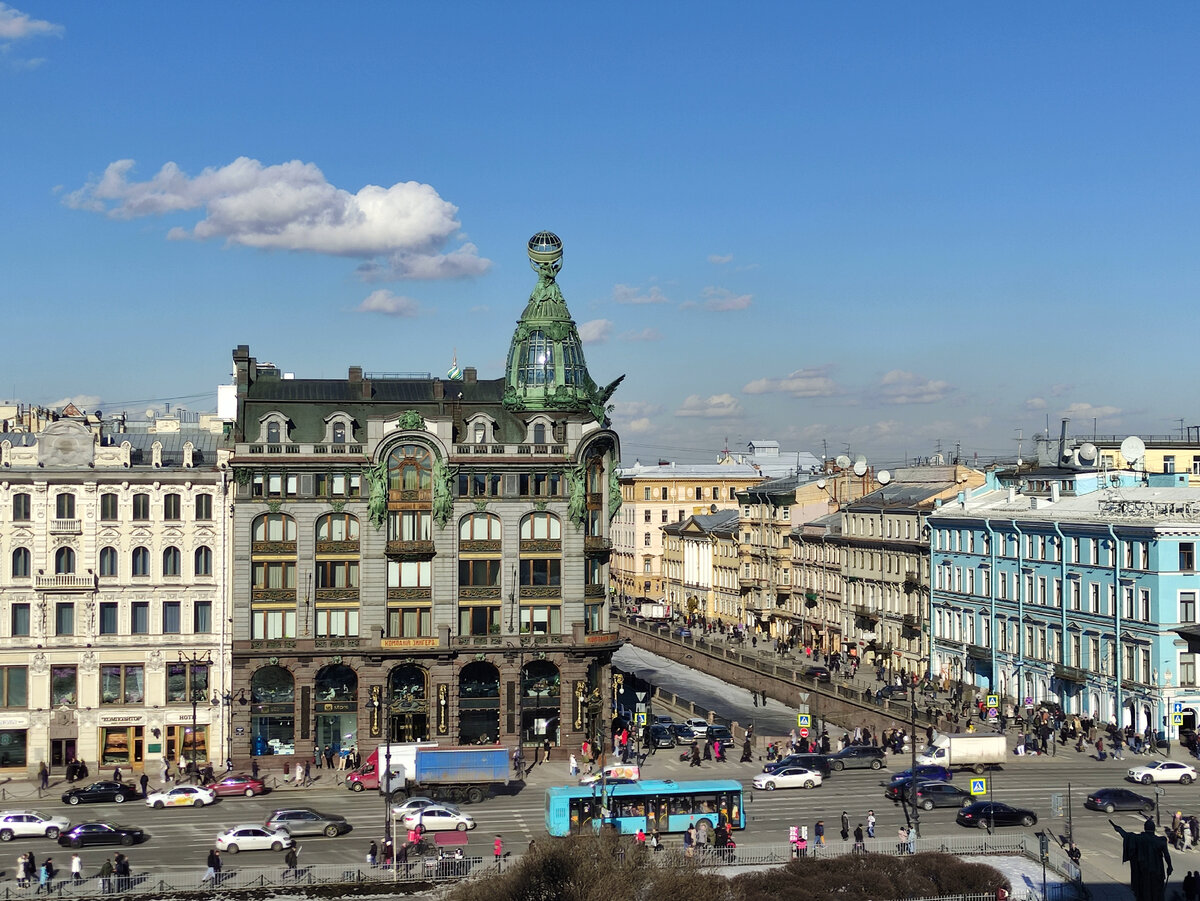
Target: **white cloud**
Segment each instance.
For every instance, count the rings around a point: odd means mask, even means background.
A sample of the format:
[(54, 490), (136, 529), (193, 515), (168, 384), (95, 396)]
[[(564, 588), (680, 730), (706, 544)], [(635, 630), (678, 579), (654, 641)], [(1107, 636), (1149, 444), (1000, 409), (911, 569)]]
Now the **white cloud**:
[(944, 381), (926, 379), (911, 372), (900, 370), (892, 370), (885, 374), (877, 387), (881, 400), (885, 403), (900, 405), (936, 403), (945, 399), (952, 392), (949, 383)]
[(733, 395), (726, 393), (703, 398), (699, 395), (691, 395), (684, 400), (682, 407), (675, 412), (675, 416), (682, 417), (709, 418), (730, 418), (742, 416), (742, 410), (739, 402)]
[(764, 378), (753, 381), (744, 386), (742, 391), (747, 394), (785, 393), (797, 398), (812, 397), (829, 397), (838, 394), (840, 390), (836, 383), (829, 376), (830, 367), (825, 366), (798, 370), (782, 378)]
[(53, 409), (60, 409), (65, 407), (70, 404), (74, 404), (80, 411), (94, 411), (101, 403), (101, 397), (93, 395), (79, 394), (58, 399), (47, 406)]
[(581, 323), (578, 327), (578, 331), (581, 341), (586, 344), (601, 344), (606, 342), (611, 335), (613, 323), (607, 319), (599, 319)]
[(661, 340), (663, 336), (657, 329), (649, 327), (636, 331), (623, 332), (620, 336), (622, 340), (634, 342)]
[(1041, 397), (1030, 397), (1025, 402), (1025, 409), (1030, 412), (1034, 412), (1044, 410), (1047, 408), (1047, 401)]
[(736, 295), (726, 289), (709, 286), (705, 288), (702, 293), (705, 298), (702, 305), (705, 310), (716, 312), (721, 312), (741, 310), (750, 306), (752, 302), (752, 295), (748, 294)]
[(28, 15), (0, 1), (0, 41), (12, 41), (44, 35), (55, 36), (61, 36), (64, 30), (63, 26), (43, 20), (33, 19)]
[(725, 265), (733, 260), (733, 254), (720, 255), (716, 254), (710, 254), (707, 258), (708, 262), (715, 265)]
[(654, 430), (656, 426), (655, 421), (649, 418), (641, 418), (637, 419), (624, 421), (621, 424), (621, 434), (643, 434), (648, 433)]
[(421, 313), (418, 301), (408, 297), (396, 294), (385, 289), (381, 289), (373, 292), (365, 298), (356, 309), (361, 312), (375, 312), (402, 318), (412, 318), (417, 316)]
[(1076, 420), (1090, 420), (1095, 419), (1101, 422), (1107, 422), (1111, 424), (1116, 424), (1120, 422), (1120, 417), (1123, 412), (1121, 408), (1109, 405), (1096, 406), (1089, 403), (1077, 402), (1070, 405), (1061, 411), (1061, 416)]
[(1062, 396), (1070, 392), (1074, 386), (1069, 384), (1054, 384), (1049, 391), (1050, 395), (1056, 397)]
[(647, 291), (643, 292), (639, 288), (624, 284), (618, 284), (614, 286), (612, 298), (613, 302), (620, 304), (631, 304), (635, 305), (668, 303), (669, 299), (661, 291), (658, 286), (651, 286)]
[(618, 418), (627, 419), (658, 416), (663, 410), (661, 405), (638, 401), (615, 401), (612, 405), (612, 414), (614, 419)]
[(129, 219), (203, 209), (205, 216), (190, 229), (175, 227), (167, 233), (170, 240), (223, 238), (226, 243), (271, 250), (287, 250), (363, 259), (360, 272), (365, 278), (449, 278), (481, 275), (491, 265), (469, 241), (447, 251), (447, 244), (459, 234), (458, 208), (441, 198), (432, 186), (415, 182), (399, 182), (388, 188), (368, 184), (353, 194), (328, 183), (317, 165), (295, 161), (267, 166), (244, 156), (221, 168), (207, 168), (193, 178), (169, 161), (149, 181), (130, 181), (134, 160), (113, 161), (101, 177), (64, 196), (66, 206), (103, 213), (112, 219)]

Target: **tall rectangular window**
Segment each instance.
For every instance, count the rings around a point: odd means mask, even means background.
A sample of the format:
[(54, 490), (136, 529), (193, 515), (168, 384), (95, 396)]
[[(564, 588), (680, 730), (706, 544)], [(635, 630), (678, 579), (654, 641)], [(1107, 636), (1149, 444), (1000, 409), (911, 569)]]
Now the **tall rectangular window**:
[(99, 606), (99, 633), (102, 635), (115, 635), (118, 631), (118, 604), (114, 602), (102, 602)]
[(28, 683), (27, 668), (23, 666), (0, 667), (0, 707), (28, 707)]
[(181, 519), (181, 496), (175, 493), (171, 493), (164, 496), (164, 519), (170, 521), (176, 521)]
[(73, 636), (75, 632), (74, 603), (57, 603), (55, 606), (55, 634), (59, 636)]
[(193, 607), (193, 633), (212, 633), (212, 604), (208, 601), (196, 601)]
[(144, 493), (134, 494), (133, 501), (133, 519), (136, 521), (146, 521), (150, 519), (150, 496)]
[(1186, 572), (1194, 571), (1195, 567), (1195, 546), (1194, 542), (1181, 542), (1179, 545), (1179, 570)]
[(1167, 474), (1171, 474), (1175, 473), (1175, 455), (1164, 455), (1163, 460), (1163, 472)]
[(207, 494), (200, 494), (195, 496), (195, 518), (198, 520), (212, 520), (212, 496)]
[(165, 634), (176, 634), (181, 633), (180, 602), (176, 601), (165, 601), (162, 606), (162, 632)]
[(118, 519), (118, 495), (115, 493), (106, 493), (101, 496), (100, 503), (100, 519), (103, 521), (114, 521)]
[(11, 619), (11, 634), (15, 637), (28, 637), (30, 634), (30, 604), (26, 603), (12, 603), (10, 615)]
[(149, 634), (150, 630), (149, 603), (144, 601), (135, 601), (131, 603), (131, 634), (138, 635), (142, 635)]
[(1196, 686), (1196, 654), (1179, 654), (1179, 682), (1181, 686)]
[(1183, 591), (1179, 593), (1179, 622), (1184, 623), (1191, 623), (1195, 622), (1196, 608), (1196, 591)]
[(14, 495), (12, 500), (13, 518), (13, 522), (28, 522), (31, 518), (31, 496), (26, 493), (19, 493)]

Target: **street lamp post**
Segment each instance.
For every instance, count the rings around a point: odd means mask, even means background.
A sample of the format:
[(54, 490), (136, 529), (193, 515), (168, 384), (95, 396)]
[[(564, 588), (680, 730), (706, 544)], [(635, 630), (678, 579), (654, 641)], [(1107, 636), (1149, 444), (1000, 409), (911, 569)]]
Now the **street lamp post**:
[(196, 760), (196, 734), (198, 726), (197, 714), (199, 701), (208, 699), (205, 691), (197, 691), (195, 681), (196, 672), (201, 664), (207, 666), (211, 664), (211, 652), (206, 651), (202, 654), (195, 651), (186, 654), (180, 650), (179, 655), (179, 662), (186, 665), (187, 686), (192, 708), (192, 718), (190, 740), (191, 748), (189, 756), (189, 766), (198, 771)]
[(232, 747), (233, 743), (232, 728), (232, 704), (233, 698), (232, 693), (227, 691), (222, 693), (214, 691), (210, 704), (215, 708), (224, 708), (224, 715), (226, 746), (227, 751), (226, 760), (226, 770), (232, 770)]

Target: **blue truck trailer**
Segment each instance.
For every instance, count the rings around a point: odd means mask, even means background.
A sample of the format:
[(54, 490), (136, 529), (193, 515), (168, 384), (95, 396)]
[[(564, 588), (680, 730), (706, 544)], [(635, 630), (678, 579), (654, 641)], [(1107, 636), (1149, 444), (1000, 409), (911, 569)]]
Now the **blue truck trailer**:
[[(507, 749), (493, 746), (469, 746), (465, 747), (416, 747), (411, 765), (406, 761), (398, 770), (394, 766), (390, 786), (391, 801), (400, 802), (415, 794), (443, 801), (478, 803), (493, 793), (496, 787), (509, 783), (510, 759)], [(389, 780), (383, 780), (379, 790), (386, 792)]]

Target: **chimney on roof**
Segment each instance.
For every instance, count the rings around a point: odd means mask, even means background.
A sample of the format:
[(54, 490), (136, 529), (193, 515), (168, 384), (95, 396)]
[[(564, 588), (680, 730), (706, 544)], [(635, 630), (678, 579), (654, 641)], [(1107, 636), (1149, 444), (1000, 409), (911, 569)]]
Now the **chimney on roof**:
[(363, 381), (363, 370), (361, 366), (349, 366), (348, 379), (350, 383), (357, 383)]
[(464, 384), (473, 384), (477, 382), (477, 369), (474, 367), (465, 367), (462, 372)]
[(440, 400), (444, 399), (444, 384), (439, 378), (434, 378), (432, 384), (432, 395), (434, 400)]

